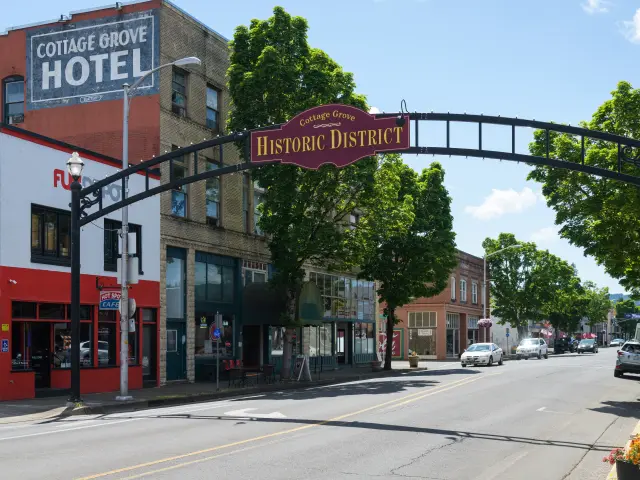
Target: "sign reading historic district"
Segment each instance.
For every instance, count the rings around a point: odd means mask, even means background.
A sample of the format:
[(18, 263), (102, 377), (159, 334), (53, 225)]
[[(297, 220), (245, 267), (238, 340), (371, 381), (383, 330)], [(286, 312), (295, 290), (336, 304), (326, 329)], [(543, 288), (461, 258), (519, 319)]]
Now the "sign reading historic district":
[[(159, 20), (156, 9), (142, 12), (79, 22), (65, 22), (27, 32), (27, 88), (26, 97), (28, 110), (75, 104), (96, 102), (121, 98), (124, 83), (130, 84), (150, 70), (158, 66), (159, 58)], [(136, 90), (136, 95), (151, 95), (159, 92), (158, 76), (156, 72), (144, 80)]]
[(251, 161), (256, 163), (279, 161), (310, 169), (316, 169), (325, 164), (333, 164), (337, 167), (343, 167), (353, 163), (362, 158), (386, 151), (400, 151), (410, 147), (410, 139), (409, 118), (405, 117), (404, 126), (398, 126), (396, 117), (377, 118), (355, 107), (345, 105), (331, 104), (312, 108), (299, 114), (278, 129), (251, 132)]

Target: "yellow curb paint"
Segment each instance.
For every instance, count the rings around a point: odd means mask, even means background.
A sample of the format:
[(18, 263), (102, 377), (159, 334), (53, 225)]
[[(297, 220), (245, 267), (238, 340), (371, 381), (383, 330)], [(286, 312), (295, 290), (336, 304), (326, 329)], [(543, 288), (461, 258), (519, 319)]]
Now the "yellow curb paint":
[[(399, 405), (405, 404), (414, 400), (405, 400), (417, 397), (416, 400), (461, 386), (465, 385), (474, 381), (491, 376), (499, 375), (501, 373), (494, 373), (496, 374), (484, 375), (471, 379), (466, 378), (437, 387), (433, 387), (427, 395), (422, 392), (418, 392), (396, 399), (323, 421), (261, 436), (255, 437), (201, 450), (166, 458), (131, 466), (79, 478), (76, 480), (91, 480), (126, 472), (199, 455), (263, 440), (297, 432), (335, 422), (404, 400)], [(163, 471), (162, 469), (151, 472), (146, 472), (129, 478), (135, 478)], [(179, 465), (189, 465), (191, 462)], [(209, 459), (217, 458), (215, 455)], [(165, 467), (168, 469), (172, 467)]]

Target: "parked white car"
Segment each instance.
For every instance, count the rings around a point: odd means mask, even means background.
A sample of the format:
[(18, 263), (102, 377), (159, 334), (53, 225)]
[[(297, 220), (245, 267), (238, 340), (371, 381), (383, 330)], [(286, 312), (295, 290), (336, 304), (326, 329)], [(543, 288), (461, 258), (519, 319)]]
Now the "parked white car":
[(533, 357), (540, 359), (543, 357), (548, 359), (548, 346), (544, 339), (540, 338), (527, 338), (522, 340), (516, 350), (516, 357), (518, 360), (522, 358), (527, 359)]
[(611, 347), (624, 345), (625, 341), (626, 340), (622, 339), (616, 338), (611, 341), (609, 345)]
[(617, 352), (617, 357), (614, 372), (614, 377), (621, 377), (626, 373), (632, 373), (636, 374), (640, 373), (640, 342), (635, 340), (631, 340), (626, 342)]
[(461, 356), (461, 363), (462, 367), (466, 367), (468, 365), (483, 365), (492, 366), (494, 362), (497, 362), (499, 366), (503, 364), (503, 350), (495, 344), (491, 343), (476, 343), (468, 347), (468, 348)]

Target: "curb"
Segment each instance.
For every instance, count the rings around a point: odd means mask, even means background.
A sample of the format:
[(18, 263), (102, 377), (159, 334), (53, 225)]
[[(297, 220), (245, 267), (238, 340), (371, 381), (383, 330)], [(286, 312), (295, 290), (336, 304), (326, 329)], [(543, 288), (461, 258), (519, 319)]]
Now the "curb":
[[(606, 479), (607, 480), (617, 480), (617, 474), (616, 467), (617, 466), (613, 465)], [(631, 437), (640, 434), (640, 421), (639, 421), (630, 436)], [(631, 441), (632, 440), (628, 440), (625, 445), (625, 451), (629, 448)]]
[(190, 394), (168, 398), (161, 398), (146, 400), (135, 400), (126, 402), (103, 405), (69, 405), (59, 416), (60, 418), (77, 415), (101, 415), (136, 411), (160, 407), (176, 406), (234, 397), (241, 397), (258, 393), (267, 393), (286, 390), (301, 390), (313, 387), (325, 386), (373, 378), (381, 378), (399, 376), (408, 372), (427, 371), (426, 367), (415, 369), (400, 369), (387, 372), (386, 371), (355, 375), (341, 378), (331, 378), (301, 383), (297, 382), (270, 384), (242, 389), (227, 389), (216, 392), (210, 392), (199, 394)]

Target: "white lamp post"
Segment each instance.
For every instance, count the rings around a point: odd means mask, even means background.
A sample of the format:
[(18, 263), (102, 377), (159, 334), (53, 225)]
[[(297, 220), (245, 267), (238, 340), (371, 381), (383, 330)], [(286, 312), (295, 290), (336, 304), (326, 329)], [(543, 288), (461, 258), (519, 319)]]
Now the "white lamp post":
[[(121, 339), (120, 366), (121, 373), (120, 378), (120, 395), (115, 398), (119, 400), (128, 400), (132, 398), (128, 393), (128, 351), (129, 317), (128, 278), (128, 206), (122, 208), (122, 227), (121, 231), (122, 245), (121, 268)], [(147, 77), (163, 68), (173, 66), (198, 65), (202, 62), (196, 57), (187, 57), (159, 66), (147, 72), (135, 81), (130, 87), (127, 83), (123, 85), (123, 102), (124, 106), (123, 119), (123, 142), (122, 165), (123, 170), (128, 168), (128, 128), (130, 104), (130, 94), (134, 92)], [(124, 200), (128, 194), (128, 177), (124, 177)], [(122, 312), (125, 314), (123, 319)]]

